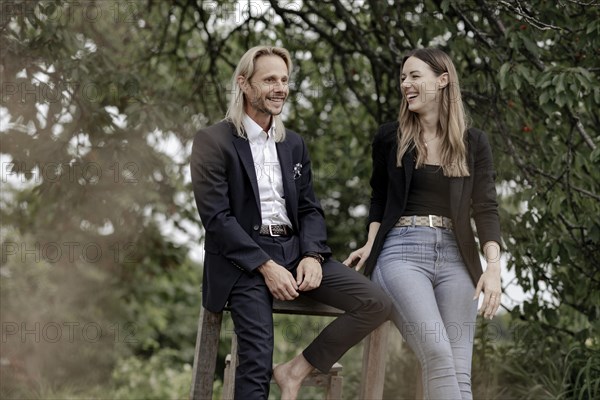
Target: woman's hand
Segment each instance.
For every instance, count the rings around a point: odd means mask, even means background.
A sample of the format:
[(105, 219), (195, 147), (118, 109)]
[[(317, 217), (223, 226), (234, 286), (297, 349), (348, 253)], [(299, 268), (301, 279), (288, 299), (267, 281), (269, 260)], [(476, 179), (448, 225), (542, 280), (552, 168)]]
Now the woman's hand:
[(500, 305), (501, 297), (501, 281), (500, 264), (498, 260), (497, 262), (489, 262), (485, 271), (480, 278), (475, 293), (474, 300), (478, 299), (483, 290), (484, 298), (480, 308), (477, 312), (485, 318), (492, 319), (496, 313)]
[(351, 268), (354, 264), (354, 268), (357, 272), (362, 268), (371, 251), (372, 247), (372, 243), (366, 243), (364, 246), (352, 252), (342, 263)]

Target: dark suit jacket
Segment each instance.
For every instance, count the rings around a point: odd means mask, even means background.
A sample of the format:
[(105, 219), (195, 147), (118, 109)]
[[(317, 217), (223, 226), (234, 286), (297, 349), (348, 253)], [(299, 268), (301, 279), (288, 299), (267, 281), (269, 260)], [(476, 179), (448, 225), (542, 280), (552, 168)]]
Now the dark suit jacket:
[[(471, 216), (474, 220), (481, 246), (488, 241), (497, 241), (500, 245), (500, 230), (495, 185), (495, 174), (490, 146), (484, 131), (469, 129), (466, 137), (470, 177), (450, 178), (450, 206), (457, 245), (474, 283), (477, 284), (482, 272), (482, 268), (471, 224)], [(371, 275), (387, 234), (403, 214), (406, 204), (412, 176), (415, 166), (415, 156), (414, 151), (407, 152), (402, 159), (402, 167), (396, 167), (398, 121), (385, 124), (380, 127), (373, 141), (372, 147), (373, 169), (371, 180), (372, 194), (368, 223), (380, 221), (381, 225), (377, 234), (369, 257), (366, 262), (365, 275)]]
[[(197, 133), (194, 139), (191, 158), (191, 176), (196, 203), (205, 231), (205, 253), (203, 283), (203, 307), (216, 313), (224, 308), (232, 287), (242, 273), (251, 273), (262, 264), (272, 258), (257, 242), (261, 223), (260, 204), (257, 177), (250, 147), (247, 140), (238, 136), (233, 125), (225, 120)], [(326, 230), (323, 212), (313, 191), (311, 165), (306, 145), (301, 137), (293, 131), (286, 130), (286, 140), (276, 144), (282, 175), (287, 214), (299, 239), (299, 256), (306, 252), (317, 252), (327, 256), (332, 253), (326, 243)]]

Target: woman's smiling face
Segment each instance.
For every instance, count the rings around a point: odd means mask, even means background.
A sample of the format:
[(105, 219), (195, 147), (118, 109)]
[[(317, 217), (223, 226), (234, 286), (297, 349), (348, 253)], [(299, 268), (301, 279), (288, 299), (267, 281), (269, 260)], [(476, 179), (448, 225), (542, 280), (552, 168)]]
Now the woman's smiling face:
[(439, 91), (447, 85), (448, 74), (444, 73), (438, 76), (433, 71), (428, 64), (416, 57), (412, 56), (405, 61), (401, 72), (401, 90), (407, 102), (410, 111), (421, 114), (433, 110), (437, 110), (440, 98)]

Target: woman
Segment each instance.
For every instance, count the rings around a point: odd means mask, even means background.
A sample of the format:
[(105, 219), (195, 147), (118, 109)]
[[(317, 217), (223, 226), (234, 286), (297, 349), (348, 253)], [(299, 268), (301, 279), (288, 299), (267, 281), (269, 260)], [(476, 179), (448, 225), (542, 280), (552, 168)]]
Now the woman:
[[(420, 49), (412, 51), (403, 58), (401, 69), (401, 87), (402, 97), (398, 121), (381, 125), (372, 145), (373, 172), (371, 179), (372, 193), (367, 244), (351, 253), (344, 263), (360, 269), (365, 264), (367, 274), (384, 289), (394, 302), (393, 320), (419, 359), (422, 367), (424, 397), (430, 399), (471, 399), (470, 369), (478, 298), (483, 291), (484, 297), (479, 313), (487, 318), (492, 318), (500, 305), (500, 234), (492, 156), (488, 140), (482, 131), (467, 128), (456, 70), (449, 56), (439, 49)], [(488, 268), (483, 272), (470, 221), (473, 216)]]

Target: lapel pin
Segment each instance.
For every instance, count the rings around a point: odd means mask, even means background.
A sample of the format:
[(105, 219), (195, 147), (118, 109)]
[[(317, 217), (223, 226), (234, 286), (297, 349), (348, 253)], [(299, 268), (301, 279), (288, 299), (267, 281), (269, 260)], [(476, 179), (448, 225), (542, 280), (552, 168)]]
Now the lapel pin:
[(293, 174), (293, 179), (295, 180), (301, 177), (302, 174), (301, 173), (302, 164), (301, 163), (297, 163), (294, 165)]

